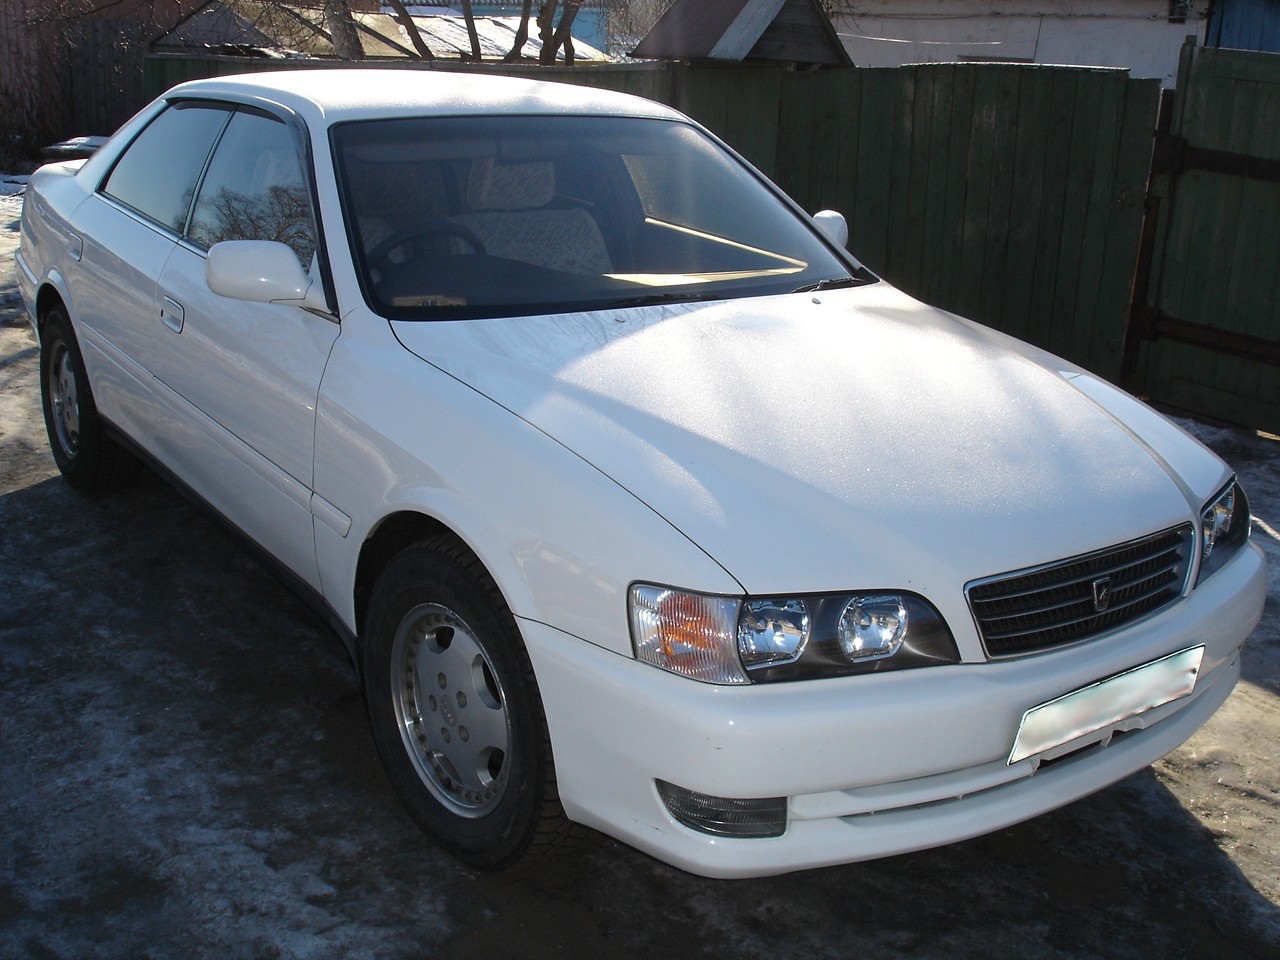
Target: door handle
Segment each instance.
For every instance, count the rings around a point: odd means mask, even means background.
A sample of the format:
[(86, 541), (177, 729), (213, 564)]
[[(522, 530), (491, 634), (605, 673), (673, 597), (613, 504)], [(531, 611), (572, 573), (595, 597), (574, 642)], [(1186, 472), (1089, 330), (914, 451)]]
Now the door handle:
[(181, 333), (184, 325), (184, 309), (181, 304), (169, 297), (163, 297), (161, 308), (161, 320), (165, 325), (176, 333)]

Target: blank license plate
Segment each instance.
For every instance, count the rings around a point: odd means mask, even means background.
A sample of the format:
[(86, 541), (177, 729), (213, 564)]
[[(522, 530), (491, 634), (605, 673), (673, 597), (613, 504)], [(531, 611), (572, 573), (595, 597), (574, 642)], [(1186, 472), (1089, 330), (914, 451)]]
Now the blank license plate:
[(1186, 696), (1194, 690), (1205, 648), (1198, 645), (1100, 681), (1028, 710), (1023, 716), (1008, 763), (1012, 764)]

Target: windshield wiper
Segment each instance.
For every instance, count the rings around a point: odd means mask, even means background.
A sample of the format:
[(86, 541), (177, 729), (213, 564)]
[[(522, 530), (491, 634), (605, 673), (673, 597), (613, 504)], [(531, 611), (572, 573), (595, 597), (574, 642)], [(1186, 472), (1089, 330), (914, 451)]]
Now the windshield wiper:
[(612, 309), (660, 304), (708, 301), (722, 298), (722, 294), (682, 292), (653, 293), (611, 301), (604, 305), (603, 309)]
[(791, 293), (801, 293), (844, 288), (859, 285), (864, 282), (853, 277), (841, 277), (822, 280), (795, 288)]

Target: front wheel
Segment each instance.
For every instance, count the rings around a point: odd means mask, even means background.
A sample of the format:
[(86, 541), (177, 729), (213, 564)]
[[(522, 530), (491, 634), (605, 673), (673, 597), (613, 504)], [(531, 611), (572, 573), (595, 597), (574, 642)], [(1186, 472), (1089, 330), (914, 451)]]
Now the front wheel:
[(75, 488), (85, 492), (98, 492), (118, 486), (130, 479), (136, 470), (137, 461), (106, 434), (103, 423), (98, 415), (78, 345), (65, 314), (57, 307), (45, 314), (40, 332), (42, 405), (49, 442), (56, 463), (63, 477)]
[(369, 714), (376, 746), (399, 798), (419, 825), (444, 848), (473, 866), (497, 870), (556, 845), (571, 832), (558, 800), (546, 723), (532, 668), (512, 615), (477, 559), (461, 544), (442, 538), (412, 546), (394, 557), (378, 580), (371, 598), (362, 651)]

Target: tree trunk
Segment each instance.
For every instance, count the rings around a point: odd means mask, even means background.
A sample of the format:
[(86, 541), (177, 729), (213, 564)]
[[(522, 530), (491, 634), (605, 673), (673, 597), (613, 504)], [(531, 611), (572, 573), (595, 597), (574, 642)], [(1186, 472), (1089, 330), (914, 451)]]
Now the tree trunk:
[(392, 8), (394, 17), (405, 30), (419, 56), (423, 60), (433, 60), (434, 56), (422, 37), (406, 7), (402, 0), (386, 0)]
[(572, 24), (581, 5), (581, 0), (565, 0), (564, 9), (554, 35), (553, 42), (552, 63), (556, 53), (562, 46), (565, 52), (565, 61), (567, 66), (572, 66), (574, 59), (574, 53), (571, 30)]
[(336, 56), (344, 60), (359, 61), (364, 59), (364, 53), (350, 8), (348, 0), (324, 0), (323, 10), (326, 26), (331, 37)]
[(556, 54), (563, 45), (566, 53), (566, 63), (572, 66), (573, 54), (571, 35), (572, 24), (581, 5), (582, 0), (565, 0), (559, 23), (553, 28), (553, 22), (558, 0), (549, 0), (544, 5), (539, 15), (538, 22), (542, 44), (539, 61), (543, 65), (555, 64)]
[(509, 63), (521, 61), (523, 55), (523, 49), (528, 39), (529, 33), (529, 22), (531, 14), (533, 0), (523, 0), (520, 23), (512, 49), (504, 58), (504, 62)]
[(474, 19), (472, 0), (462, 0), (463, 12), (471, 48), (470, 60), (477, 62), (482, 59), (479, 39)]
[(539, 64), (544, 65), (553, 64), (555, 59), (554, 34), (553, 22), (559, 0), (547, 0), (541, 6), (537, 20), (539, 35), (542, 45), (539, 57)]

